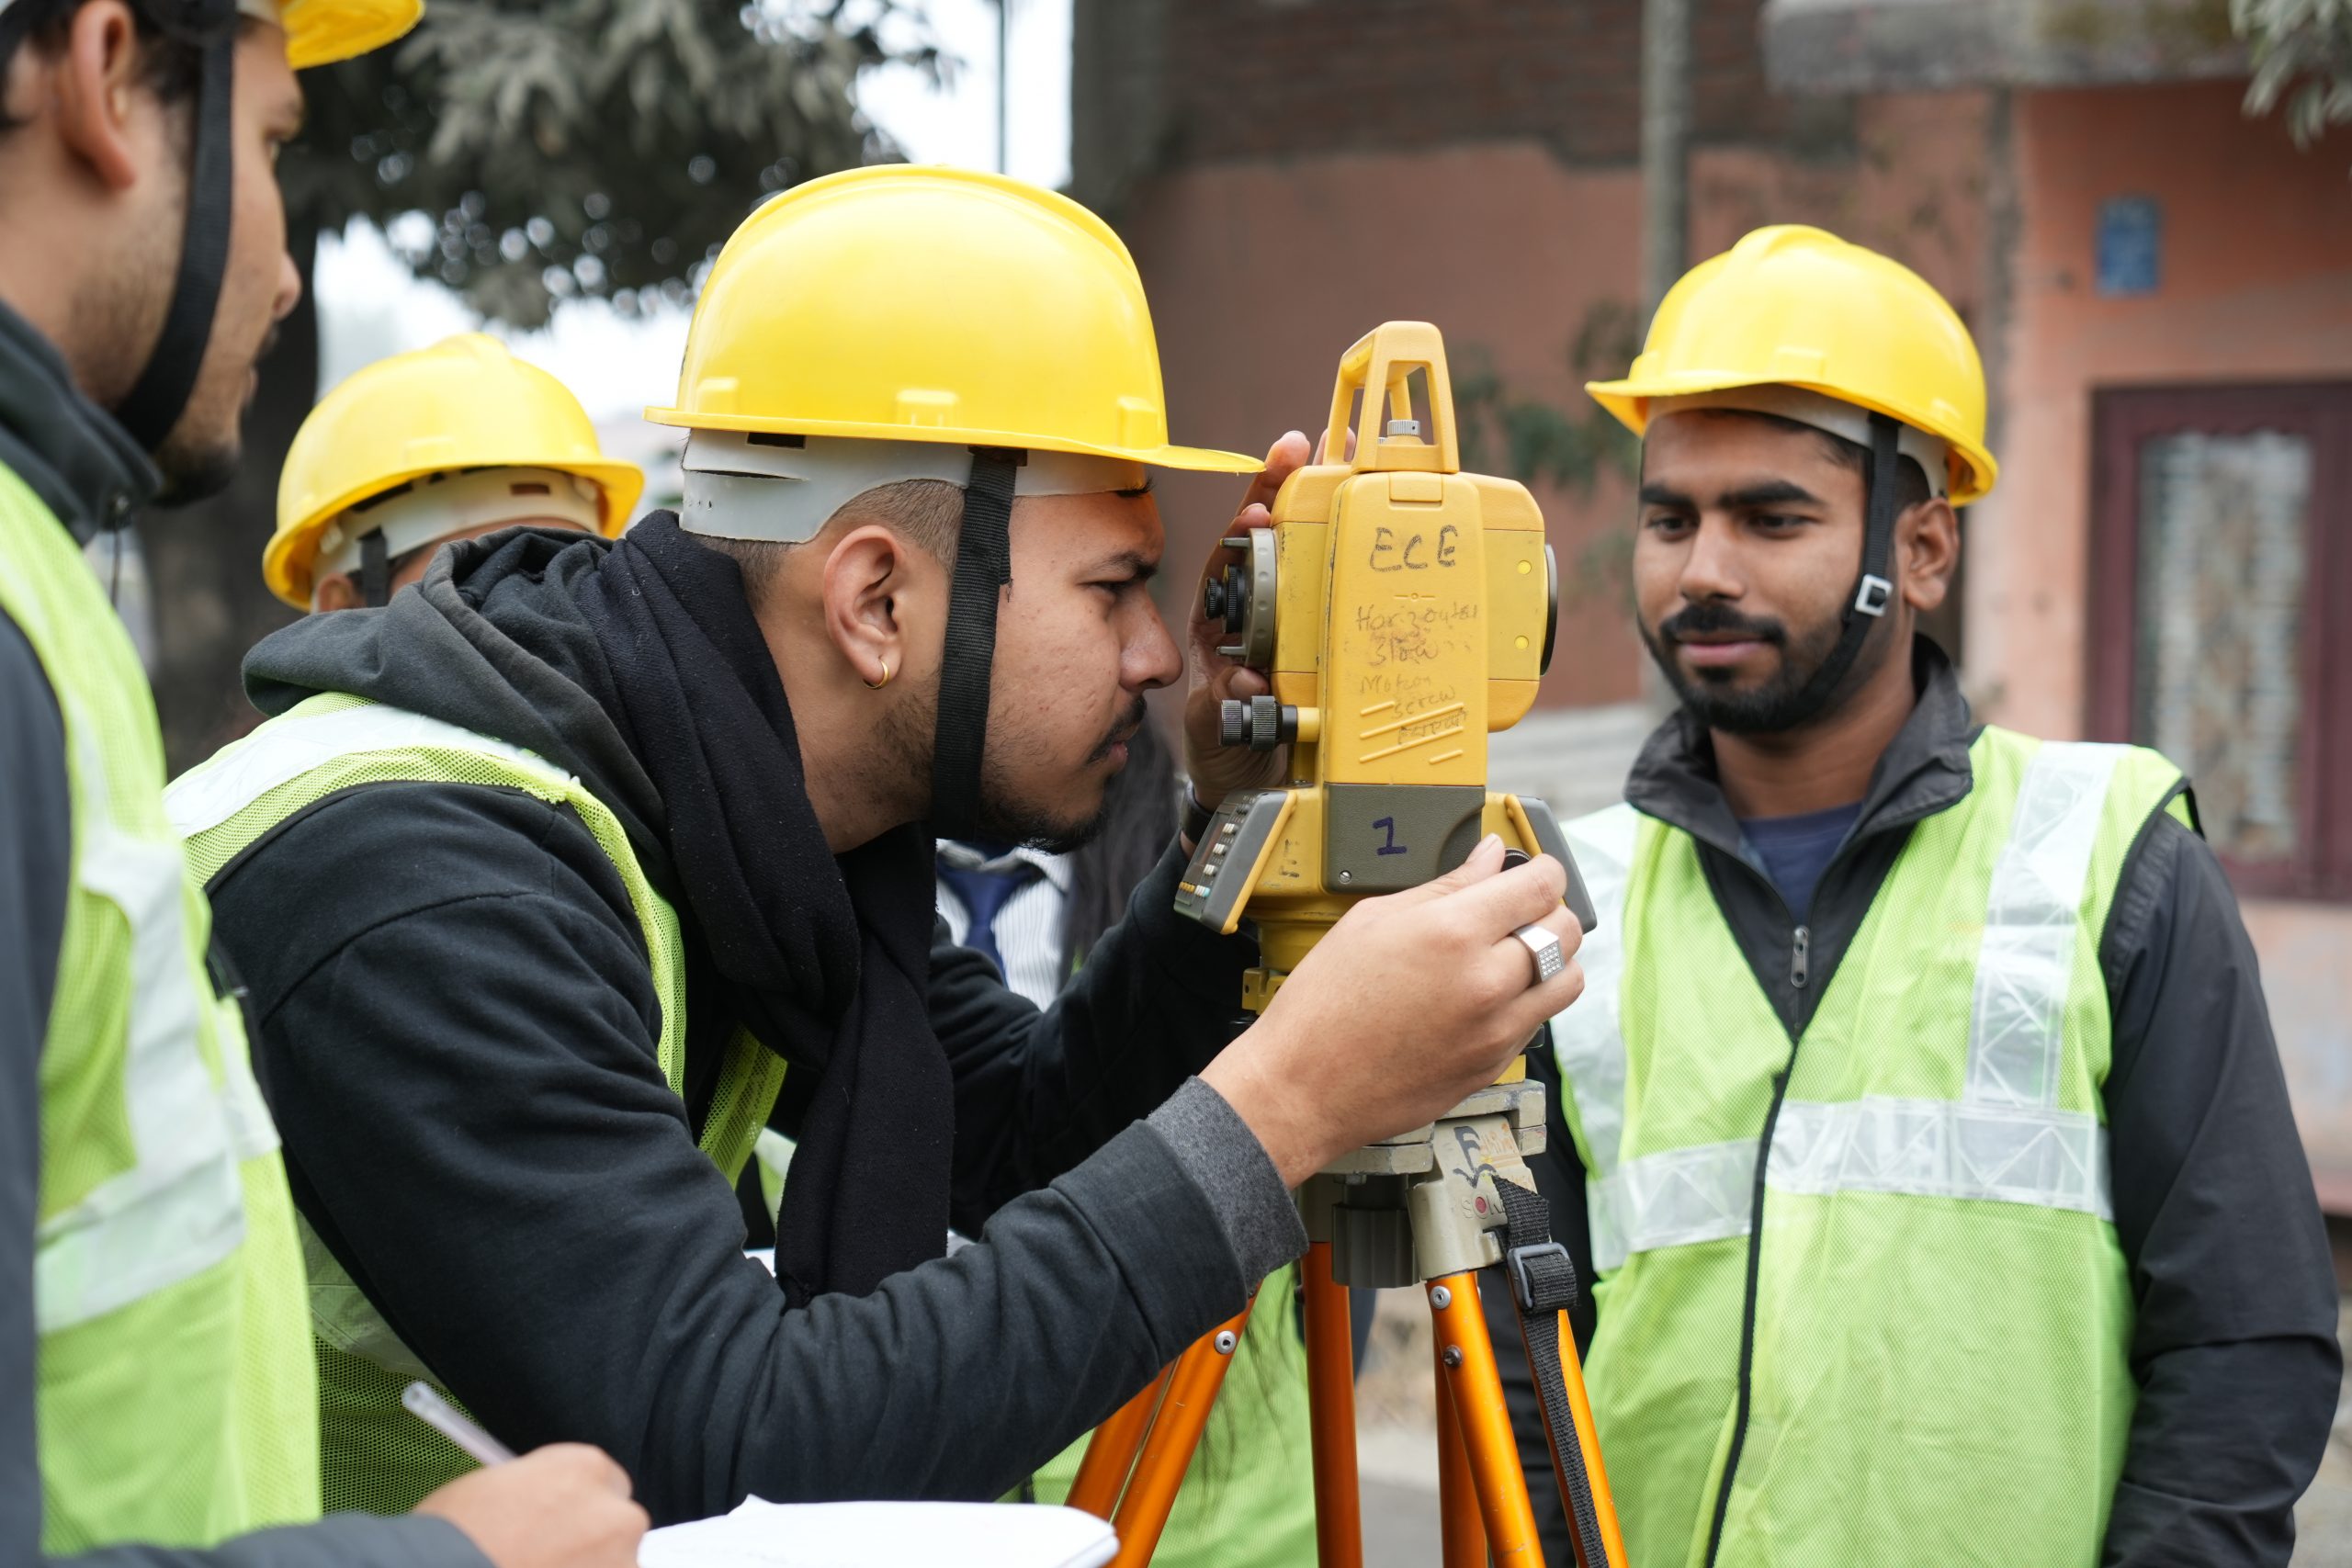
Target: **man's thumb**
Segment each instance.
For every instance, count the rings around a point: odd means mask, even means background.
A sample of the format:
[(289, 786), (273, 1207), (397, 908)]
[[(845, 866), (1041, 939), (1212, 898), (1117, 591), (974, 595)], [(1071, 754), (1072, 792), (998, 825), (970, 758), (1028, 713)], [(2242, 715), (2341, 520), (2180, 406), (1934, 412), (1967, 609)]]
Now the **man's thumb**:
[(1504, 858), (1502, 840), (1497, 835), (1487, 834), (1473, 850), (1463, 864), (1424, 884), (1392, 896), (1395, 901), (1405, 904), (1415, 904), (1439, 898), (1480, 882), (1497, 874), (1501, 869)]

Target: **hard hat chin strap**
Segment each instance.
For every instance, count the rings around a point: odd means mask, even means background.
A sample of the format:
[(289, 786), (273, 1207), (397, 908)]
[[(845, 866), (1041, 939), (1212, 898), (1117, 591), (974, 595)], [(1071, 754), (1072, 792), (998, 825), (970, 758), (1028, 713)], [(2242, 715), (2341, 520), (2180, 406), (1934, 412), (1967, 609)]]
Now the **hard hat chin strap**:
[(360, 582), (363, 603), (368, 607), (384, 607), (390, 603), (390, 555), (388, 543), (383, 533), (379, 531), (366, 536), (360, 543)]
[[(118, 421), (144, 450), (158, 450), (177, 422), (195, 386), (209, 344), (228, 257), (232, 212), (233, 150), (232, 132), (236, 14), (232, 6), (192, 6), (197, 19), (165, 30), (203, 49), (181, 256), (175, 284), (162, 331), (137, 383), (113, 412)], [(169, 8), (150, 6), (151, 14)]]
[(1000, 595), (1011, 580), (1009, 523), (1022, 453), (975, 446), (965, 495), (944, 639), (934, 738), (931, 827), (936, 837), (962, 837), (977, 830)]
[(1899, 493), (1900, 423), (1887, 415), (1871, 412), (1865, 502), (1865, 527), (1860, 574), (1843, 611), (1841, 634), (1830, 653), (1792, 700), (1788, 726), (1795, 728), (1823, 713), (1851, 669), (1868, 637), (1893, 601), (1894, 539)]

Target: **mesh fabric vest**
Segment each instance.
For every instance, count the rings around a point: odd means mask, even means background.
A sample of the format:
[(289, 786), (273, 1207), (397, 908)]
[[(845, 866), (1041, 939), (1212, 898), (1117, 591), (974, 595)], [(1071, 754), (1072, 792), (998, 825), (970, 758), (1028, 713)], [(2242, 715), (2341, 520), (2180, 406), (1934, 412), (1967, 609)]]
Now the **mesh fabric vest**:
[[(2102, 1090), (2110, 1057), (2109, 1003), (2097, 953), (2129, 851), (2181, 781), (2155, 753), (2126, 747), (2047, 743), (1987, 728), (1970, 749), (1974, 786), (1960, 803), (1914, 826), (1795, 1047), (1710, 892), (1694, 839), (1624, 806), (1577, 821), (1567, 835), (1602, 912), (1583, 951), (1587, 998), (1554, 1023), (1570, 1124), (1589, 1177), (1599, 1321), (1587, 1365), (1597, 1423), (1632, 1559), (1645, 1568), (1704, 1564), (1722, 1513), (1716, 1562), (1729, 1568), (1849, 1568), (1897, 1563), (2096, 1565), (2137, 1392), (2127, 1363), (2132, 1302), (2112, 1219)], [(1738, 1419), (1742, 1335), (1753, 1335), (1747, 1409)]]
[[(171, 818), (187, 834), (190, 865), (207, 881), (277, 825), (338, 791), (386, 782), (437, 782), (511, 788), (574, 809), (624, 880), (640, 927), (661, 1009), (660, 1067), (673, 1093), (683, 1093), (685, 1046), (684, 961), (676, 913), (649, 884), (616, 818), (577, 780), (532, 752), (424, 716), (332, 693), (310, 698), (175, 782), (168, 794)], [(473, 1468), (475, 1462), (402, 1408), (399, 1395), (413, 1378), (437, 1383), (421, 1359), (400, 1340), (316, 1235), (297, 1217), (311, 1280), (310, 1315), (317, 1359), (324, 1494), (327, 1507), (402, 1512), (436, 1486)], [(785, 1064), (744, 1032), (732, 1037), (698, 1144), (730, 1182), (741, 1176), (782, 1083)]]
[(0, 604), (38, 656), (61, 708), (71, 803), (70, 886), (56, 984), (39, 1071), (41, 1156), (35, 1247), (36, 1411), (46, 1552), (69, 1554), (116, 1541), (200, 1546), (266, 1525), (316, 1517), (320, 1505), (313, 1371), (302, 1344), (303, 1286), (290, 1201), (234, 1005), (217, 996), (205, 969), (210, 913), (164, 812), (162, 744), (143, 673), (119, 622), (57, 517), (11, 472), (0, 468)]

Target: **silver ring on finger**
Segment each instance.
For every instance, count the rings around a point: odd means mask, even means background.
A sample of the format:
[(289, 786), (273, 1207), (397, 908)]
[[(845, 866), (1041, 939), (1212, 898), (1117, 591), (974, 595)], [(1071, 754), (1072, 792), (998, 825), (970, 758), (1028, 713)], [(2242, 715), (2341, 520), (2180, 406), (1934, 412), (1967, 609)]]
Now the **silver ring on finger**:
[(1566, 967), (1566, 960), (1557, 935), (1540, 925), (1531, 923), (1514, 929), (1510, 934), (1527, 948), (1534, 961), (1535, 974), (1531, 985), (1539, 985), (1564, 973)]

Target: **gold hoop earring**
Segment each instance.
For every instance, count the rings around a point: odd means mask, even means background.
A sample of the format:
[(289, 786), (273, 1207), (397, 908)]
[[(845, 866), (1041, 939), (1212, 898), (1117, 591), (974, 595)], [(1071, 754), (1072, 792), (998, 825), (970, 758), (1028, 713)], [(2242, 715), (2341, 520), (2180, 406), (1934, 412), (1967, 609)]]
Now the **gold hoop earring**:
[(888, 685), (891, 678), (891, 670), (886, 659), (882, 663), (882, 678), (878, 681), (867, 681), (864, 682), (868, 689), (878, 690)]

